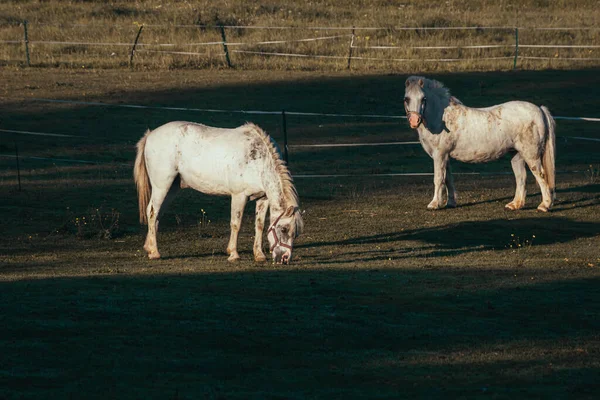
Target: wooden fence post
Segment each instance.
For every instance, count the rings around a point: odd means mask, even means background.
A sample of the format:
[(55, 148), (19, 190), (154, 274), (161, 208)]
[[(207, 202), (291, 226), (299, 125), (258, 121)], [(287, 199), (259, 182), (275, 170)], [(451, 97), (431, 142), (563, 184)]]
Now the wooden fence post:
[(349, 71), (351, 67), (351, 62), (353, 51), (353, 45), (355, 37), (355, 27), (352, 28), (352, 32), (351, 41), (349, 47), (349, 52), (347, 68)]
[(224, 27), (221, 23), (219, 26), (223, 42), (223, 46), (226, 58), (226, 61), (229, 68), (232, 68), (232, 64), (231, 63), (229, 54), (227, 44), (226, 36)]
[(145, 26), (141, 25), (138, 31), (134, 42), (130, 53), (129, 67), (132, 68), (133, 66), (133, 59), (135, 52), (136, 47), (143, 28)]
[(26, 57), (27, 66), (30, 67), (30, 54), (29, 49), (28, 30), (28, 21), (24, 19), (23, 23), (24, 29), (24, 41), (25, 45)]
[(286, 115), (285, 110), (282, 110), (282, 127), (284, 143), (284, 159), (289, 165), (288, 150), (288, 145), (287, 130)]

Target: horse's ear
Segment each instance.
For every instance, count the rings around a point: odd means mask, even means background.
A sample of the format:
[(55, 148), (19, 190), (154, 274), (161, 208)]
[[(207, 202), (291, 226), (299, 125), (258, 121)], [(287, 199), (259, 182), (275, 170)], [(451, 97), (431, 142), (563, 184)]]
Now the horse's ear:
[(424, 86), (424, 82), (423, 79), (419, 79), (418, 83), (421, 88), (425, 87)]
[(450, 104), (453, 105), (462, 105), (462, 102), (455, 97), (453, 96), (451, 96), (449, 100)]
[(289, 206), (285, 212), (284, 216), (287, 217), (291, 217), (295, 211), (295, 207), (293, 206)]
[(405, 87), (408, 87), (410, 84), (410, 79), (407, 79), (405, 82)]

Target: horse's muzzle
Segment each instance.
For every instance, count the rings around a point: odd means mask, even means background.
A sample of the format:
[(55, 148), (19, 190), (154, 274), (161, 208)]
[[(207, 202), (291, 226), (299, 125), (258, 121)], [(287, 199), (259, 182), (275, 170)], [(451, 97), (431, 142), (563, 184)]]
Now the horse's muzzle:
[(417, 129), (423, 121), (423, 119), (422, 115), (416, 112), (408, 112), (407, 114), (407, 118), (409, 125), (412, 129)]
[(287, 265), (291, 262), (292, 254), (291, 250), (287, 249), (283, 250), (282, 249), (278, 247), (273, 252), (273, 256), (275, 263), (280, 264)]

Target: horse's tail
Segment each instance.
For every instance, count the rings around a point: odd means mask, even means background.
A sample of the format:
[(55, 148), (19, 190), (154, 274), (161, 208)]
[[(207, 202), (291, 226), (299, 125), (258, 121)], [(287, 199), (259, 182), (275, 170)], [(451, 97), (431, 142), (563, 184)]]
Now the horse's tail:
[(541, 106), (545, 118), (546, 132), (546, 138), (545, 147), (542, 160), (546, 180), (551, 190), (553, 199), (555, 199), (555, 130), (556, 126), (555, 121), (547, 107)]
[(147, 130), (144, 136), (139, 141), (137, 144), (137, 153), (134, 168), (134, 179), (136, 184), (138, 196), (139, 216), (141, 224), (147, 224), (147, 218), (146, 211), (151, 195), (151, 187), (146, 166), (145, 155), (145, 148), (147, 137), (151, 130)]

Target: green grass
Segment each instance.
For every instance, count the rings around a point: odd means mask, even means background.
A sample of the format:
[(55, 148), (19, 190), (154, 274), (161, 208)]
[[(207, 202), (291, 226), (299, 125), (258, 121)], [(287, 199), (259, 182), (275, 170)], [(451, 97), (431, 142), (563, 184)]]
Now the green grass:
[[(432, 177), (296, 180), (307, 230), (296, 242), (294, 263), (288, 267), (252, 263), (252, 204), (247, 208), (239, 243), (241, 262), (229, 265), (224, 252), (229, 234), (229, 199), (183, 191), (163, 218), (158, 240), (163, 259), (149, 262), (142, 251), (145, 229), (138, 226), (135, 191), (130, 167), (135, 143), (145, 130), (170, 120), (184, 119), (233, 128), (251, 117), (247, 115), (124, 109), (35, 102), (33, 97), (181, 107), (393, 114), (400, 114), (405, 75), (349, 72), (331, 73), (240, 71), (87, 71), (5, 68), (0, 73), (3, 82), (0, 115), (3, 129), (81, 135), (80, 140), (2, 134), (0, 154), (13, 154), (16, 143), (21, 155), (96, 160), (101, 165), (78, 165), (22, 159), (22, 191), (17, 191), (15, 160), (0, 158), (0, 323), (0, 398), (312, 399), (349, 398), (594, 398), (598, 390), (600, 288), (600, 188), (595, 176), (600, 160), (596, 142), (564, 141), (567, 136), (598, 137), (595, 123), (558, 121), (558, 170), (575, 172), (557, 175), (557, 205), (550, 215), (535, 212), (541, 196), (530, 176), (526, 210), (507, 213), (502, 207), (514, 196), (513, 176), (456, 176), (460, 208), (433, 212), (425, 210), (432, 194)], [(599, 105), (597, 70), (502, 73), (436, 74), (466, 105), (485, 106), (517, 98), (547, 105), (556, 115), (592, 115)], [(352, 173), (432, 171), (431, 161), (419, 147), (308, 150), (292, 149), (289, 164), (293, 174), (343, 172)], [(404, 121), (288, 117), (289, 144), (415, 140)], [(455, 171), (510, 171), (508, 159), (485, 165), (452, 164)], [(254, 120), (281, 141), (280, 117), (260, 116)]]

